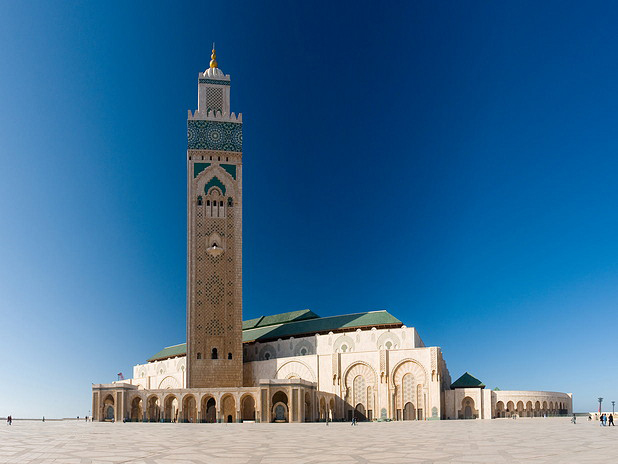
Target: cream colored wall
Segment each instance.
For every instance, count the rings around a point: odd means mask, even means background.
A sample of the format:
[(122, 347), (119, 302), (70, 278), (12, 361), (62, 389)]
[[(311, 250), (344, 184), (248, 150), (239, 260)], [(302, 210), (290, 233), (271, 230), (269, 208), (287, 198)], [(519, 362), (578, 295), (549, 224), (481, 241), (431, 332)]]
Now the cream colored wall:
[[(439, 347), (426, 348), (414, 328), (403, 327), (396, 329), (385, 329), (355, 330), (348, 332), (287, 339), (264, 343), (256, 343), (245, 346), (245, 359), (244, 372), (246, 385), (257, 385), (261, 379), (297, 377), (316, 382), (320, 392), (333, 394), (349, 403), (341, 408), (351, 406), (352, 375), (363, 375), (367, 387), (371, 387), (371, 396), (366, 397), (366, 407), (372, 410), (374, 417), (379, 417), (383, 408), (388, 418), (396, 418), (401, 405), (396, 402), (397, 387), (393, 382), (394, 371), (408, 361), (414, 364), (415, 380), (422, 384), (421, 402), (414, 407), (422, 409), (425, 417), (430, 417), (434, 409), (438, 419), (441, 415), (441, 379), (443, 370), (448, 375), (445, 365), (439, 365)], [(304, 348), (308, 355), (299, 355)], [(271, 359), (265, 359), (267, 352)]]
[(186, 368), (186, 356), (179, 357), (137, 365), (133, 366), (133, 378), (125, 380), (124, 383), (132, 384), (144, 389), (177, 389), (186, 387), (186, 378), (185, 374)]
[[(396, 329), (383, 329), (357, 330), (341, 333), (282, 339), (273, 342), (245, 344), (243, 370), (245, 387), (258, 387), (261, 380), (297, 378), (317, 383), (318, 393), (332, 395), (338, 398), (337, 409), (339, 417), (344, 417), (353, 400), (351, 395), (352, 377), (361, 373), (365, 378), (366, 386), (372, 386), (372, 401), (367, 397), (367, 404), (371, 406), (374, 418), (380, 417), (382, 408), (386, 410), (387, 417), (395, 419), (402, 414), (403, 403), (402, 386), (395, 383), (398, 368), (413, 373), (417, 388), (420, 383), (421, 400), (417, 391), (415, 408), (422, 408), (424, 418), (432, 418), (432, 410), (438, 419), (457, 418), (462, 407), (462, 401), (467, 395), (474, 400), (474, 406), (479, 418), (488, 419), (494, 417), (496, 403), (501, 400), (506, 404), (510, 401), (523, 403), (541, 401), (562, 401), (572, 412), (572, 395), (558, 392), (523, 391), (495, 391), (475, 388), (450, 390), (451, 379), (439, 347), (425, 347), (414, 328), (403, 327)], [(185, 372), (186, 356), (134, 366), (134, 378), (123, 381), (143, 389), (181, 389), (186, 387)], [(265, 359), (266, 352), (270, 354), (270, 359)], [(389, 341), (391, 349), (385, 349)]]
[(542, 408), (543, 402), (552, 403), (564, 403), (568, 414), (572, 414), (572, 394), (570, 393), (553, 392), (545, 391), (515, 391), (500, 390), (492, 392), (492, 403), (495, 409), (496, 404), (500, 401), (504, 402), (505, 408), (509, 401), (512, 401), (515, 407), (520, 400), (525, 408), (528, 402), (532, 402), (533, 409), (538, 400)]

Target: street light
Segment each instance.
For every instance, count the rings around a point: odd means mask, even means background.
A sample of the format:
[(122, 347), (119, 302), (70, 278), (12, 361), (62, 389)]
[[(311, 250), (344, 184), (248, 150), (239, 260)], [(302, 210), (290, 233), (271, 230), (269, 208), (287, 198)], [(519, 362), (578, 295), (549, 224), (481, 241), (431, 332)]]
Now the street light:
[(602, 412), (602, 404), (603, 398), (601, 397), (598, 398), (599, 406), (599, 414), (603, 413)]
[(615, 401), (611, 401), (612, 405), (612, 415), (614, 415), (614, 413)]

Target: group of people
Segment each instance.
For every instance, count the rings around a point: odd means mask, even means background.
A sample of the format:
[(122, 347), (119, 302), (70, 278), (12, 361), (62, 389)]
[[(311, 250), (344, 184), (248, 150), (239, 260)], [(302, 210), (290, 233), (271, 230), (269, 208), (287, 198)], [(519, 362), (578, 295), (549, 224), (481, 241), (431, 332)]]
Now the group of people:
[(603, 426), (615, 426), (614, 421), (613, 414), (609, 414), (609, 418), (605, 413), (603, 413), (600, 418), (600, 425)]
[(8, 416), (7, 417), (7, 425), (12, 425), (12, 422), (13, 420), (11, 415), (10, 415)]

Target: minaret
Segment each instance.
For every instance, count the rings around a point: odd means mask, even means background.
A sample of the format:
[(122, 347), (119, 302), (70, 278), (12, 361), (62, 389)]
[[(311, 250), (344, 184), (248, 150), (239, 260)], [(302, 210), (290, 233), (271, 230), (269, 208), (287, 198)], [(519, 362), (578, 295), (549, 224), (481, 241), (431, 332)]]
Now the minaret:
[(187, 125), (188, 133), (187, 167), (188, 199), (187, 341), (187, 388), (239, 387), (243, 384), (242, 367), (242, 116), (230, 112), (230, 77), (219, 69), (213, 44), (210, 67), (198, 76), (198, 109), (193, 113), (189, 110)]

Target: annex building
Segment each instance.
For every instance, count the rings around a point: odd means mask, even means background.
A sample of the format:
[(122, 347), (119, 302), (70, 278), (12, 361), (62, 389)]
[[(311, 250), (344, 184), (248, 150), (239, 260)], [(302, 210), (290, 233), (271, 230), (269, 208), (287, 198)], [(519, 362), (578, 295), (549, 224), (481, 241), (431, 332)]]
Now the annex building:
[(242, 321), (242, 115), (230, 111), (231, 78), (219, 69), (214, 48), (209, 68), (198, 76), (198, 110), (188, 113), (187, 185), (188, 230), (187, 257), (187, 343), (164, 348), (142, 364), (134, 365), (133, 378), (107, 384), (92, 384), (93, 419), (98, 421), (273, 422), (300, 422), (334, 420), (368, 420), (489, 419), (499, 417), (567, 414), (572, 412), (572, 395), (560, 392), (491, 390), (467, 372), (453, 383), (440, 347), (426, 347), (417, 331), (385, 310), (326, 317), (303, 310)]

